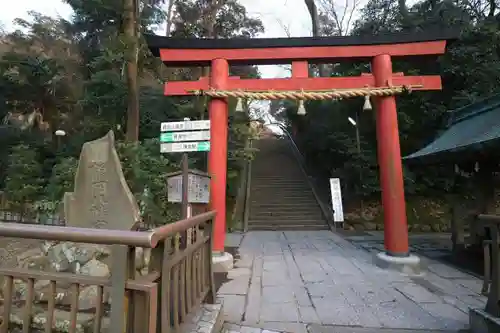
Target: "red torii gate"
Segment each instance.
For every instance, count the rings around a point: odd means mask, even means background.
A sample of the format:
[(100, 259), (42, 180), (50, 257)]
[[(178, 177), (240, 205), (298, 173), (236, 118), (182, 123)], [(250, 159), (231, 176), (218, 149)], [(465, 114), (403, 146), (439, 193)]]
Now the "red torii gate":
[[(211, 77), (203, 77), (196, 81), (176, 81), (166, 83), (164, 91), (167, 96), (195, 95), (195, 91), (243, 91), (248, 92), (277, 91), (321, 91), (339, 89), (356, 89), (401, 86), (414, 86), (413, 90), (441, 90), (441, 76), (405, 76), (392, 71), (392, 59), (411, 56), (435, 56), (444, 54), (447, 40), (453, 38), (449, 33), (434, 33), (371, 36), (367, 38), (355, 37), (288, 38), (266, 39), (188, 39), (170, 38), (150, 35), (146, 37), (150, 50), (168, 66), (179, 67), (190, 67), (211, 66)], [(395, 96), (375, 97), (377, 141), (384, 216), (384, 233), (386, 254), (395, 257), (407, 257), (409, 253), (406, 210)], [(226, 98), (212, 97), (209, 103), (209, 115), (211, 123), (211, 150), (209, 154), (209, 171), (211, 175), (211, 207), (218, 212), (215, 222), (214, 251), (223, 251), (225, 238), (228, 106)], [(370, 61), (372, 73), (356, 77), (309, 77), (308, 65), (312, 63), (336, 63), (342, 61)], [(229, 65), (287, 64), (292, 64), (292, 78), (244, 79), (229, 76)]]

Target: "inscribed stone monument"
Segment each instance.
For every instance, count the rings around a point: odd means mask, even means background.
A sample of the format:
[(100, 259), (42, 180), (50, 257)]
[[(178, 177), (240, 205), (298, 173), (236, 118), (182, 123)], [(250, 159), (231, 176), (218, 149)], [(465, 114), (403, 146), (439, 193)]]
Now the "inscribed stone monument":
[(123, 230), (132, 230), (140, 223), (140, 209), (125, 180), (118, 155), (116, 151), (113, 131), (109, 131), (107, 135), (99, 139), (85, 143), (82, 149), (76, 174), (74, 192), (64, 194), (64, 214), (67, 226), (78, 227)]

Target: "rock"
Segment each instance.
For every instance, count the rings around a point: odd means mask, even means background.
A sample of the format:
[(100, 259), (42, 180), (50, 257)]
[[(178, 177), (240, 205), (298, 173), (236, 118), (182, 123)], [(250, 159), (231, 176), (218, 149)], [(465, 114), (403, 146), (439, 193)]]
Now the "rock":
[(109, 277), (110, 275), (110, 270), (108, 266), (104, 263), (95, 259), (91, 259), (91, 260), (81, 267), (80, 272), (82, 274), (91, 276), (102, 277)]
[(38, 256), (34, 256), (23, 259), (18, 259), (18, 266), (19, 268), (36, 270), (39, 271), (50, 271), (51, 265), (50, 261), (46, 256), (42, 255)]
[(424, 232), (430, 232), (431, 230), (431, 226), (427, 225), (422, 225), (421, 227), (421, 231)]
[(364, 222), (364, 225), (365, 229), (371, 231), (376, 230), (377, 226), (375, 223), (369, 222)]
[(18, 265), (20, 265), (27, 260), (31, 259), (33, 257), (45, 256), (45, 254), (43, 250), (39, 248), (33, 248), (23, 252), (17, 256), (17, 261)]
[(48, 255), (49, 250), (54, 246), (58, 244), (58, 242), (54, 241), (45, 241), (41, 246), (41, 250), (43, 251), (45, 255)]
[(64, 272), (70, 270), (70, 261), (66, 255), (66, 252), (68, 252), (68, 247), (67, 243), (59, 243), (49, 248), (47, 254), (49, 260), (53, 269), (57, 272)]
[[(71, 312), (57, 309), (54, 312), (54, 333), (64, 333), (69, 332), (70, 320), (70, 313)], [(47, 320), (47, 312), (42, 308), (34, 305), (33, 312), (32, 323), (31, 327), (36, 330), (44, 331)], [(94, 318), (94, 314), (78, 313), (76, 329), (75, 333), (85, 333), (86, 329), (92, 325)], [(22, 311), (23, 309), (14, 308), (10, 318), (11, 323), (15, 325), (22, 326), (23, 320)]]
[[(98, 301), (97, 303), (98, 287), (96, 286), (86, 286), (81, 289), (79, 296), (79, 303), (78, 301), (79, 307), (78, 305), (79, 310), (87, 310), (96, 308)], [(106, 299), (103, 300), (104, 303), (106, 303)], [(104, 294), (103, 297), (104, 298)]]
[(354, 231), (355, 230), (353, 226), (348, 224), (344, 224), (344, 230), (350, 231)]
[(365, 230), (365, 226), (362, 224), (355, 224), (354, 227), (355, 230), (358, 231), (363, 231)]
[[(61, 305), (70, 305), (70, 301), (66, 302), (65, 300), (68, 299), (68, 294), (70, 286), (70, 283), (64, 284), (58, 283), (56, 288), (55, 299), (56, 304)], [(48, 302), (51, 296), (50, 287), (50, 283), (48, 280), (48, 284), (42, 285), (37, 289), (35, 286), (35, 301), (40, 302)]]
[(412, 224), (412, 231), (415, 232), (420, 232), (421, 230), (421, 226), (418, 224)]
[(434, 224), (432, 225), (431, 226), (431, 230), (435, 232), (439, 232), (441, 231), (440, 229), (440, 225), (438, 224)]

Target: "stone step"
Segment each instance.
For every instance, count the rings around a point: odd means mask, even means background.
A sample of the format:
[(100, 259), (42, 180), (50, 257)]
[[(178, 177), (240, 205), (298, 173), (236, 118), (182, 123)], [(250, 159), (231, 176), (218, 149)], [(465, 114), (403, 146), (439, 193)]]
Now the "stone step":
[(305, 217), (312, 216), (317, 216), (321, 218), (322, 214), (319, 206), (315, 205), (317, 206), (285, 210), (278, 207), (273, 208), (269, 209), (260, 209), (260, 207), (253, 207), (250, 211), (250, 216), (307, 216)]
[(265, 180), (257, 180), (259, 181), (252, 182), (251, 187), (253, 189), (267, 189), (272, 188), (270, 189), (279, 188), (290, 189), (294, 190), (295, 189), (299, 190), (305, 188), (310, 188), (306, 180), (300, 180), (292, 182), (287, 181), (285, 180), (281, 181), (271, 180), (267, 181)]
[(266, 210), (260, 209), (258, 208), (250, 209), (250, 216), (254, 217), (261, 216), (298, 216), (296, 215), (305, 216), (317, 217), (321, 218), (322, 216), (320, 209), (317, 207), (312, 207), (308, 209), (296, 210), (289, 210), (287, 211), (282, 209)]
[(289, 202), (299, 204), (303, 201), (306, 205), (310, 202), (316, 202), (315, 198), (312, 193), (303, 193), (299, 195), (292, 194), (292, 195), (281, 193), (273, 193), (275, 194), (267, 193), (253, 193), (252, 191), (250, 198), (250, 203), (273, 203), (278, 202), (278, 203), (282, 202), (284, 203)]
[(305, 216), (301, 219), (292, 219), (288, 220), (284, 218), (281, 218), (277, 217), (273, 219), (270, 220), (266, 219), (253, 219), (249, 218), (249, 223), (258, 224), (258, 223), (283, 224), (310, 224), (327, 223), (321, 218), (313, 218)]
[(248, 224), (248, 230), (255, 231), (263, 230), (267, 231), (271, 231), (290, 230), (288, 231), (297, 230), (305, 230), (303, 231), (312, 230), (329, 230), (329, 228), (326, 224), (308, 225), (252, 225)]
[(252, 189), (251, 190), (251, 197), (258, 198), (282, 197), (293, 198), (302, 197), (309, 198), (313, 198), (314, 200), (313, 192), (309, 189), (302, 190), (298, 191), (274, 190), (262, 190), (256, 191)]
[(296, 186), (307, 186), (307, 180), (302, 177), (300, 178), (295, 178), (293, 179), (285, 177), (283, 178), (274, 179), (264, 178), (252, 178), (252, 185), (255, 186), (287, 186), (291, 187)]
[(255, 181), (267, 181), (288, 182), (294, 182), (307, 181), (302, 173), (292, 174), (277, 174), (279, 175), (274, 174), (270, 175), (265, 173), (252, 173), (252, 180)]
[(319, 207), (317, 202), (315, 200), (312, 205), (308, 204), (298, 204), (294, 202), (288, 202), (284, 201), (286, 202), (261, 202), (253, 203), (250, 208), (251, 209), (261, 208), (262, 209), (273, 209), (280, 208), (283, 210), (288, 210), (309, 209)]
[(249, 220), (267, 221), (271, 220), (272, 221), (277, 219), (282, 220), (291, 221), (295, 221), (300, 220), (298, 221), (309, 220), (322, 220), (322, 218), (321, 214), (307, 215), (300, 214), (268, 215), (262, 215), (250, 214), (250, 216)]

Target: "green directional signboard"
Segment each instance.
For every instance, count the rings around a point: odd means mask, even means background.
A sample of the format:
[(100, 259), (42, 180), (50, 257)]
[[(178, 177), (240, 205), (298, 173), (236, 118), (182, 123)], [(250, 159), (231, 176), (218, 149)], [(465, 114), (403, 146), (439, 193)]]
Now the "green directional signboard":
[(200, 142), (185, 142), (165, 143), (161, 143), (161, 153), (167, 153), (188, 152), (206, 152), (210, 151), (210, 141), (202, 141)]
[(187, 131), (185, 132), (171, 132), (161, 133), (160, 137), (160, 141), (167, 143), (172, 142), (195, 141), (205, 141), (210, 140), (210, 131)]
[(176, 153), (199, 152), (206, 152), (210, 151), (210, 120), (196, 120), (192, 121), (186, 118), (185, 117), (184, 121), (168, 122), (161, 123), (161, 129), (160, 140), (161, 144), (160, 148), (162, 153)]

